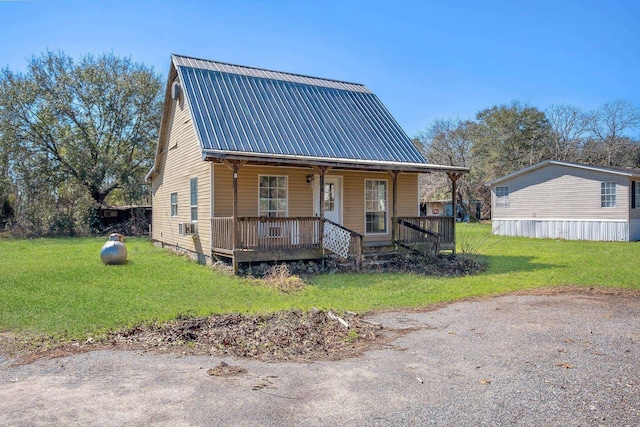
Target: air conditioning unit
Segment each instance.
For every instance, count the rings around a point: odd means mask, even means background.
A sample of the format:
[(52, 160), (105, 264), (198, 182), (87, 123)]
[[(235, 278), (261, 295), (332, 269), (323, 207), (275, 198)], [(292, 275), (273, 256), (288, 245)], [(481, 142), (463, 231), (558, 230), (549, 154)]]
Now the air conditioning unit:
[(198, 224), (189, 222), (190, 223), (179, 223), (179, 234), (182, 235), (193, 235), (197, 234), (197, 225)]

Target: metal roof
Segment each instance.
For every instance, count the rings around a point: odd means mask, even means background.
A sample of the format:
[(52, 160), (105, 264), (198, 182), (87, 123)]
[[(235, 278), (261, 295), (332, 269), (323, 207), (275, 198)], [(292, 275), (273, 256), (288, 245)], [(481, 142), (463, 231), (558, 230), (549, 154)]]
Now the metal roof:
[(224, 154), (248, 153), (300, 158), (319, 158), (344, 161), (396, 162), (427, 165), (426, 161), (378, 98), (363, 85), (227, 64), (218, 62), (173, 55), (172, 59), (188, 103), (203, 152), (208, 155), (224, 157)]

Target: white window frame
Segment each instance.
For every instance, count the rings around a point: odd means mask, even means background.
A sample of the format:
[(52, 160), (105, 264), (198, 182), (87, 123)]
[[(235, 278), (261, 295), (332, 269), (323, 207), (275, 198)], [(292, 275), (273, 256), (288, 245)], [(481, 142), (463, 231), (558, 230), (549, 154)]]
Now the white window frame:
[(197, 222), (198, 218), (198, 179), (199, 178), (195, 177), (190, 179), (190, 214), (191, 222)]
[[(384, 235), (389, 233), (389, 217), (388, 219), (389, 211), (388, 207), (389, 189), (388, 179), (365, 179), (364, 184), (364, 229), (366, 235)], [(368, 198), (367, 184), (370, 182), (374, 182), (378, 183), (385, 182), (385, 198), (382, 202), (385, 209), (375, 209), (375, 205), (371, 205), (372, 209), (367, 206), (368, 202), (377, 203), (379, 208), (380, 199), (372, 200)], [(384, 212), (384, 231), (368, 231), (368, 227), (367, 214), (372, 213), (379, 213)]]
[(617, 186), (615, 181), (601, 181), (601, 208), (617, 208)]
[[(510, 208), (510, 189), (508, 185), (506, 186), (498, 186), (494, 187), (495, 205), (496, 208)], [(499, 189), (503, 193), (499, 195)]]
[(173, 191), (170, 195), (170, 211), (171, 217), (178, 217), (178, 193)]
[[(273, 217), (288, 217), (288, 209), (289, 205), (288, 200), (288, 196), (289, 192), (288, 187), (288, 175), (258, 175), (258, 216)], [(277, 183), (276, 187), (272, 187), (270, 182), (268, 187), (262, 187), (261, 185), (263, 178), (271, 179), (276, 178), (275, 180), (284, 179), (284, 187), (280, 187)], [(277, 194), (274, 200), (271, 197), (271, 190), (284, 190), (284, 209), (280, 209), (280, 200), (282, 200)], [(270, 206), (265, 210), (262, 209), (263, 201), (267, 203)], [(271, 208), (271, 202), (276, 202), (278, 206), (275, 210)], [(265, 189), (267, 192), (266, 198), (263, 193), (261, 189)], [(274, 213), (276, 215), (270, 215)]]

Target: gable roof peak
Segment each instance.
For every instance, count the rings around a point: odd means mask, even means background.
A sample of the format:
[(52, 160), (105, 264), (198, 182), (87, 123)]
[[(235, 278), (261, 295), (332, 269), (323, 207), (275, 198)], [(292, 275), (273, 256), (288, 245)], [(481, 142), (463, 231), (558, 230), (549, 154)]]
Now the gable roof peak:
[(172, 54), (172, 61), (176, 68), (181, 67), (187, 67), (230, 74), (260, 78), (303, 84), (364, 93), (373, 93), (362, 84), (292, 73), (247, 66), (227, 63), (223, 62), (174, 54)]

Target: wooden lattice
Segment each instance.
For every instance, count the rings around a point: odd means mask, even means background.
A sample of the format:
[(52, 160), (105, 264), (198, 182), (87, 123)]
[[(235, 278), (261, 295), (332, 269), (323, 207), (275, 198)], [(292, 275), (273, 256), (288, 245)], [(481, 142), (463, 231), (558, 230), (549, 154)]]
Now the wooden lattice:
[(349, 232), (328, 222), (325, 221), (323, 239), (323, 247), (345, 258), (348, 258), (349, 251), (350, 237), (351, 237)]

